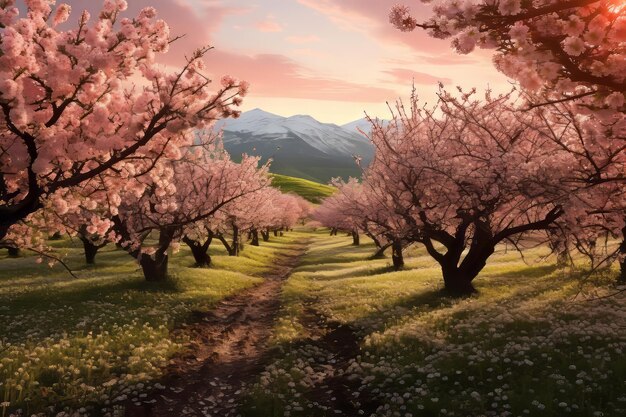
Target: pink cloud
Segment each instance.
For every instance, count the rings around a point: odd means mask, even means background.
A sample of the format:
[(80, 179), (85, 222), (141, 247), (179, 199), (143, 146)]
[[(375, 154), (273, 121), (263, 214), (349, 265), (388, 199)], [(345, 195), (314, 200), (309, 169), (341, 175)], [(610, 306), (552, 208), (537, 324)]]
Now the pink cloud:
[(283, 27), (278, 23), (273, 20), (269, 19), (267, 20), (261, 21), (256, 23), (256, 27), (259, 31), (271, 33), (272, 32), (281, 32), (283, 31)]
[(218, 50), (214, 50), (206, 57), (207, 67), (216, 78), (224, 74), (230, 74), (241, 79), (245, 79), (251, 83), (250, 95), (265, 97), (283, 97), (354, 102), (382, 102), (397, 97), (397, 93), (390, 89), (355, 83), (311, 73), (303, 66), (283, 55), (265, 54), (250, 56), (236, 54)]
[(478, 62), (473, 56), (456, 54), (441, 54), (439, 55), (431, 55), (433, 56), (425, 55), (419, 56), (420, 59), (427, 63), (437, 65), (451, 65), (474, 64)]
[(320, 41), (319, 37), (315, 35), (311, 35), (297, 36), (293, 35), (295, 36), (290, 36), (286, 37), (286, 40), (291, 43), (295, 44), (299, 44), (312, 43)]
[[(393, 27), (388, 21), (389, 12), (392, 6), (398, 3), (398, 0), (297, 0), (303, 5), (325, 15), (338, 26), (354, 30), (359, 30), (369, 33), (385, 43), (405, 45), (416, 51), (424, 53), (440, 53), (450, 48), (449, 41), (432, 39), (424, 30), (417, 30), (409, 33), (401, 32)], [(429, 17), (430, 7), (418, 1), (405, 1), (411, 6), (413, 14), (419, 19)]]
[(413, 83), (418, 84), (435, 85), (439, 82), (446, 84), (453, 82), (449, 78), (439, 77), (434, 76), (430, 74), (418, 72), (406, 69), (398, 68), (387, 70), (383, 72), (390, 75), (395, 83), (402, 84), (406, 84)]

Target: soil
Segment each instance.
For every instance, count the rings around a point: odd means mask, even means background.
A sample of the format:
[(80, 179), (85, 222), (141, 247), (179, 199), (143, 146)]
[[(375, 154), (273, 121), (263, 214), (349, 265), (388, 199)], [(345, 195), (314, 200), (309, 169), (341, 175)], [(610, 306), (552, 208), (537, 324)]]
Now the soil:
[(136, 402), (126, 405), (126, 417), (199, 416), (217, 416), (221, 417), (236, 416), (240, 397), (247, 384), (254, 383), (271, 356), (267, 345), (280, 307), (280, 296), (282, 287), (308, 246), (307, 240), (295, 244), (289, 254), (277, 257), (274, 268), (259, 285), (224, 300), (209, 312), (194, 312), (194, 321), (177, 330), (190, 340), (184, 354), (174, 358), (158, 386), (163, 387)]

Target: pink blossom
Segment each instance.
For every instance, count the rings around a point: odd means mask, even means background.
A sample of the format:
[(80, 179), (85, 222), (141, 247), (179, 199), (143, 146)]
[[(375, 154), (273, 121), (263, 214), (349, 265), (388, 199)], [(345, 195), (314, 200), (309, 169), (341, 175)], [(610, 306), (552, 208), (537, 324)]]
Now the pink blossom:
[(511, 15), (518, 14), (521, 10), (521, 0), (500, 0), (498, 6), (498, 10), (504, 15)]
[(564, 51), (571, 56), (578, 56), (582, 54), (585, 50), (585, 43), (581, 38), (573, 36), (568, 37), (562, 42)]
[(389, 19), (390, 23), (400, 30), (406, 32), (411, 31), (415, 29), (417, 25), (417, 21), (410, 14), (410, 10), (407, 6), (401, 5), (395, 5), (391, 10), (389, 15)]
[(54, 26), (56, 26), (60, 24), (65, 22), (69, 18), (71, 11), (71, 6), (68, 5), (64, 3), (58, 6), (56, 10), (53, 22)]
[(525, 41), (527, 37), (529, 32), (529, 28), (521, 22), (516, 22), (509, 31), (509, 34), (510, 38), (519, 42)]
[(605, 99), (605, 101), (606, 105), (613, 109), (619, 109), (623, 107), (625, 102), (624, 94), (619, 92), (615, 92), (608, 95)]
[(564, 22), (564, 32), (570, 36), (577, 36), (581, 35), (585, 27), (585, 23), (582, 19), (575, 15), (569, 17), (569, 19)]

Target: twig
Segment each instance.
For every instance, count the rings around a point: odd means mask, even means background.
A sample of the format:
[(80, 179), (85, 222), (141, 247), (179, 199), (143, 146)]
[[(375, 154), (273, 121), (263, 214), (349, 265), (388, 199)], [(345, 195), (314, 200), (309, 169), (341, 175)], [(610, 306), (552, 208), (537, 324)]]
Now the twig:
[(38, 250), (31, 248), (27, 248), (27, 250), (31, 251), (40, 255), (41, 256), (51, 259), (57, 262), (62, 265), (73, 278), (78, 279), (78, 278), (64, 261), (54, 256)]

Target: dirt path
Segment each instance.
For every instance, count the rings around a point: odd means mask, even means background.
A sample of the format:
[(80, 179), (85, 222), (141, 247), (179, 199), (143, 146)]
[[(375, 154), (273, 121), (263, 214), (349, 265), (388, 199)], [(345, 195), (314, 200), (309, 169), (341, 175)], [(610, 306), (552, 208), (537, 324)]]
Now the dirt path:
[(271, 334), (276, 316), (280, 308), (280, 295), (283, 284), (308, 247), (309, 241), (302, 241), (292, 245), (289, 255), (280, 255), (275, 261), (275, 270), (264, 276), (265, 280), (257, 286), (224, 300), (209, 312), (196, 312), (196, 321), (179, 330), (191, 338), (187, 355), (175, 358), (167, 371), (162, 390), (141, 399), (141, 405), (131, 404), (126, 408), (126, 417), (199, 416), (229, 417), (237, 415), (240, 395), (247, 383), (255, 382), (255, 378), (269, 359), (267, 342)]
[[(316, 406), (317, 415), (332, 416), (353, 416), (364, 415), (369, 416), (375, 413), (380, 404), (368, 390), (364, 390), (359, 379), (352, 378), (349, 369), (352, 360), (361, 354), (361, 346), (362, 339), (355, 328), (349, 325), (333, 321), (329, 321), (314, 308), (316, 301), (310, 301), (300, 321), (312, 337), (304, 342), (315, 346), (330, 354), (332, 359), (326, 364), (331, 370), (324, 379), (318, 382), (307, 394), (308, 400)], [(353, 393), (360, 393), (354, 397)]]

